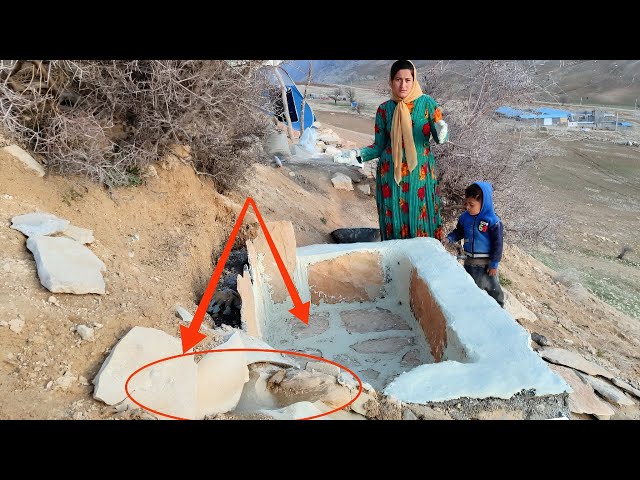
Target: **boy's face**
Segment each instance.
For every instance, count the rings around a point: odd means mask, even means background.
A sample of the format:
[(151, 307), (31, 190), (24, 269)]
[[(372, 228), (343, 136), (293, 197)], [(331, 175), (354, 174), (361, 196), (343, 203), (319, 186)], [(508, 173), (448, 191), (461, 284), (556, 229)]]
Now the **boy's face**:
[(471, 197), (469, 197), (465, 199), (465, 204), (464, 204), (467, 211), (470, 215), (478, 215), (481, 209), (481, 201)]

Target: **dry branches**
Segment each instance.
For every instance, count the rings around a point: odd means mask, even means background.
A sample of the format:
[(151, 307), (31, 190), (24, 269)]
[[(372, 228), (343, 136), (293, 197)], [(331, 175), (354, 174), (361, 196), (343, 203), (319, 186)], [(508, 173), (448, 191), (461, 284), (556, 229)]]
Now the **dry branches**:
[(189, 145), (193, 164), (197, 170), (211, 175), (221, 190), (234, 186), (241, 179), (247, 165), (259, 158), (268, 118), (261, 111), (265, 78), (260, 71), (261, 61), (132, 60), (128, 61), (4, 61), (0, 64), (0, 114), (6, 128), (37, 154), (42, 154), (51, 169), (64, 174), (82, 174), (110, 186), (131, 184), (131, 178), (145, 166), (157, 160), (175, 144)]
[(423, 79), (425, 86), (423, 90), (439, 102), (445, 119), (449, 125), (450, 141), (433, 147), (436, 160), (443, 203), (443, 220), (447, 228), (453, 228), (464, 201), (464, 188), (475, 181), (490, 181), (494, 188), (494, 204), (505, 225), (505, 234), (512, 238), (508, 240), (528, 243), (553, 234), (555, 221), (546, 217), (538, 206), (539, 194), (528, 184), (524, 170), (535, 164), (545, 147), (544, 143), (531, 141), (522, 142), (520, 138), (509, 134), (494, 118), (495, 109), (503, 105), (522, 105), (531, 100), (538, 89), (533, 82), (532, 73), (525, 63), (514, 61), (476, 61), (464, 71), (451, 71), (451, 65), (437, 64), (426, 73)]

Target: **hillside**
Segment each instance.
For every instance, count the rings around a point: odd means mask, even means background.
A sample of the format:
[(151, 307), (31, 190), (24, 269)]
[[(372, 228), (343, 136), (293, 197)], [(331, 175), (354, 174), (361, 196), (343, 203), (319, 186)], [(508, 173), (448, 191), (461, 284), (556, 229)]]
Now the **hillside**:
[[(567, 103), (584, 104), (625, 106), (633, 109), (640, 94), (640, 60), (607, 60), (523, 60), (535, 68), (535, 79), (538, 84), (547, 87), (556, 97), (541, 95), (539, 99), (543, 101), (563, 101)], [(391, 60), (313, 60), (313, 81), (320, 83), (363, 86), (373, 86), (385, 82)], [(295, 81), (302, 81), (306, 78), (308, 70), (308, 60), (299, 60), (292, 63), (289, 69)], [(431, 67), (436, 61), (422, 60), (413, 60), (419, 72)], [(454, 71), (464, 71), (472, 61), (450, 61)]]
[[(345, 191), (334, 189), (329, 178), (338, 171), (353, 175), (349, 168), (326, 161), (299, 160), (293, 157), (280, 168), (264, 164), (254, 164), (250, 179), (226, 197), (215, 192), (207, 177), (198, 176), (189, 165), (174, 157), (166, 158), (147, 172), (143, 186), (116, 189), (112, 193), (84, 179), (47, 175), (40, 179), (6, 156), (0, 156), (0, 245), (0, 268), (4, 275), (0, 279), (0, 352), (0, 419), (110, 419), (127, 417), (92, 397), (92, 380), (115, 343), (134, 326), (154, 327), (176, 337), (179, 333), (176, 304), (194, 311), (246, 197), (252, 196), (266, 221), (285, 220), (292, 222), (298, 246), (331, 242), (330, 232), (336, 228), (377, 226), (375, 199), (359, 190)], [(572, 350), (634, 385), (640, 385), (640, 327), (637, 321), (599, 300), (579, 285), (561, 282), (556, 273), (514, 245), (506, 246), (502, 274), (511, 281), (508, 290), (535, 314), (535, 318), (519, 321), (529, 330), (545, 336), (551, 346)], [(31, 252), (25, 246), (25, 235), (10, 227), (13, 216), (40, 210), (70, 220), (74, 225), (92, 230), (96, 238), (90, 249), (105, 263), (106, 295), (52, 294), (40, 284)], [(327, 112), (324, 127), (332, 127), (346, 145), (359, 144), (367, 134), (356, 132), (348, 122), (334, 127)], [(633, 407), (614, 407), (615, 418), (640, 418), (636, 401)], [(250, 212), (238, 244), (251, 237), (256, 220)], [(96, 337), (88, 341), (79, 335), (78, 325), (91, 327)], [(359, 180), (373, 186), (371, 178)], [(574, 418), (595, 418), (578, 414)], [(10, 143), (4, 138), (0, 146)]]

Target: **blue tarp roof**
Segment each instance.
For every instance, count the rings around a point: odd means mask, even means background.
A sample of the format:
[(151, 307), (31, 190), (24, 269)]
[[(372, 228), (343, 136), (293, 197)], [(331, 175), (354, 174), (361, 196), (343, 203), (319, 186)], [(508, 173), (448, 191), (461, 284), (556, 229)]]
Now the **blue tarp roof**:
[[(506, 106), (504, 106), (497, 108), (495, 112), (509, 117), (518, 117), (523, 119), (546, 118), (569, 118), (572, 114), (572, 112), (566, 110), (562, 110), (544, 107), (529, 111), (522, 110)], [(618, 122), (618, 125), (625, 127), (631, 127), (634, 125), (629, 122)], [(586, 111), (578, 112), (578, 114), (589, 114), (592, 112)]]
[(506, 106), (502, 106), (497, 109), (496, 112), (509, 117), (519, 117), (524, 119), (545, 118), (567, 118), (571, 115), (570, 111), (556, 109), (544, 107), (529, 111), (521, 110)]

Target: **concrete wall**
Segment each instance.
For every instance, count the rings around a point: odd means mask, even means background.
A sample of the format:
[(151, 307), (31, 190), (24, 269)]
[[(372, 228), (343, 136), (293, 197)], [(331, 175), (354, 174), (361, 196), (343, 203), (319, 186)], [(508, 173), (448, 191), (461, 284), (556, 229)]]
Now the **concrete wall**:
[[(479, 289), (461, 265), (434, 238), (413, 239), (359, 244), (322, 244), (298, 248), (294, 282), (303, 301), (312, 301), (311, 313), (333, 307), (345, 310), (360, 308), (359, 303), (379, 305), (383, 308), (404, 309), (403, 318), (412, 329), (422, 333), (416, 348), (427, 350), (431, 361), (423, 357), (423, 363), (395, 377), (384, 389), (385, 394), (407, 403), (424, 404), (462, 398), (495, 398), (508, 399), (522, 391), (534, 392), (533, 396), (565, 395), (572, 390), (561, 378), (548, 368), (530, 346), (528, 333), (485, 292)], [(257, 282), (253, 288), (257, 323), (265, 341), (276, 340), (282, 343), (290, 337), (291, 323), (289, 309), (293, 306), (289, 297), (284, 303), (275, 304), (264, 294), (265, 286), (260, 284), (260, 273), (256, 271)], [(336, 345), (344, 340), (335, 336), (325, 340), (331, 354), (337, 354)], [(355, 338), (346, 338), (340, 348), (349, 349)], [(393, 339), (406, 334), (395, 332)]]

